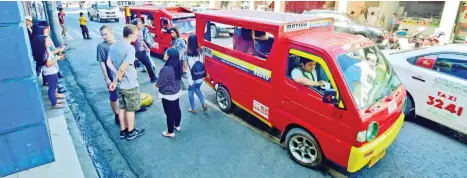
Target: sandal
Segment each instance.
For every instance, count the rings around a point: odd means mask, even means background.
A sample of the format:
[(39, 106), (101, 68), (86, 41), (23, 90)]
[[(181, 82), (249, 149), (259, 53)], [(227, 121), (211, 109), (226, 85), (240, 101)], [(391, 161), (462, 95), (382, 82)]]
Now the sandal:
[(57, 104), (53, 107), (56, 109), (60, 109), (64, 107), (64, 106), (60, 104)]
[(203, 106), (203, 110), (205, 113), (208, 109), (208, 108), (206, 104), (204, 104)]
[(197, 110), (188, 109), (188, 111), (194, 114), (198, 113), (195, 111)]
[(173, 133), (169, 133), (166, 131), (165, 131), (161, 134), (165, 137), (171, 137), (171, 138), (175, 137), (175, 134)]

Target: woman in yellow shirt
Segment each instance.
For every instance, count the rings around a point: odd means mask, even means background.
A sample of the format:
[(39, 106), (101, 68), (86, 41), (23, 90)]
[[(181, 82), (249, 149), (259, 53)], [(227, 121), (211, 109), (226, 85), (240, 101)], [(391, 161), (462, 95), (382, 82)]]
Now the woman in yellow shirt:
[(87, 29), (86, 22), (87, 22), (83, 15), (85, 14), (82, 12), (81, 11), (79, 19), (80, 27), (82, 31), (83, 38), (86, 39), (92, 39), (89, 36), (88, 27)]

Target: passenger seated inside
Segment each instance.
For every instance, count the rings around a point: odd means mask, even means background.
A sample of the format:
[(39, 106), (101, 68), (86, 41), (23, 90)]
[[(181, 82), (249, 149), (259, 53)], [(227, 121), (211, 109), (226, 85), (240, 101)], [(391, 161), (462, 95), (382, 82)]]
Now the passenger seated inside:
[(169, 31), (169, 25), (167, 20), (163, 19), (161, 19), (161, 29), (162, 33), (168, 33)]
[(257, 50), (262, 53), (268, 55), (269, 55), (271, 49), (274, 41), (274, 39), (273, 37), (269, 37), (266, 33), (266, 32), (259, 31), (255, 31), (255, 40), (256, 44), (255, 45)]
[(266, 59), (268, 57), (255, 49), (255, 44), (253, 32), (251, 29), (242, 28), (241, 31), (240, 35), (236, 37), (235, 43), (234, 45), (234, 49), (245, 53), (251, 54), (258, 57)]
[(303, 58), (300, 58), (300, 66), (295, 67), (292, 71), (291, 74), (292, 79), (296, 82), (309, 87), (324, 87), (327, 85), (329, 85), (328, 82), (322, 80), (318, 80), (318, 76), (315, 67), (316, 69), (317, 62)]

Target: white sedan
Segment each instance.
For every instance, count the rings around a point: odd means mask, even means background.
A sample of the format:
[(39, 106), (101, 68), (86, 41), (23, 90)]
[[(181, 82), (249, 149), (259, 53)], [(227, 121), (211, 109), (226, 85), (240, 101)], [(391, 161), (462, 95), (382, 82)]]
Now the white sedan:
[(388, 51), (384, 52), (390, 63), (403, 84), (406, 88), (408, 93), (407, 103), (405, 113), (409, 117), (421, 116), (451, 128), (467, 135), (467, 45), (448, 45), (446, 46), (439, 46), (422, 49), (393, 52)]

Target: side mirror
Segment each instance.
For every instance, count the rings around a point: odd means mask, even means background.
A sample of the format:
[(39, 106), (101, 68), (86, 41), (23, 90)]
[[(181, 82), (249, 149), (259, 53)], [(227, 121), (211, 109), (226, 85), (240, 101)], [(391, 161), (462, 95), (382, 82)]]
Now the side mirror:
[(337, 104), (336, 91), (333, 89), (328, 89), (324, 91), (323, 98), (322, 100), (324, 103)]

